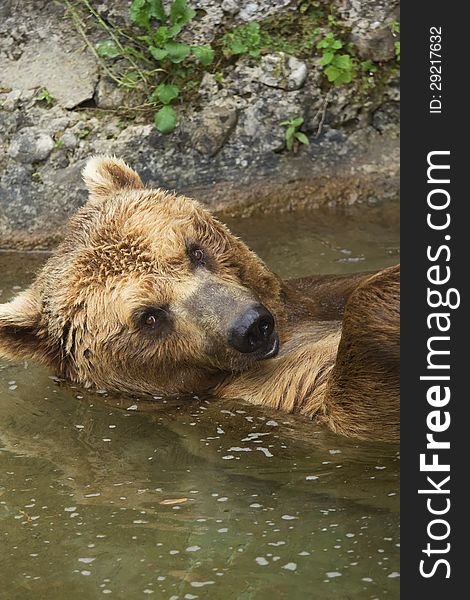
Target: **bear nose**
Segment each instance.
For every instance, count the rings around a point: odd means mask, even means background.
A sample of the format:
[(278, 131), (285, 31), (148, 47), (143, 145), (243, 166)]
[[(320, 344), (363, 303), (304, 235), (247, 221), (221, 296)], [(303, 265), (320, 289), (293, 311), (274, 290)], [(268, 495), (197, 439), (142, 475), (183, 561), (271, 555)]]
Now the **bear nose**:
[(245, 353), (250, 353), (262, 349), (267, 349), (267, 346), (272, 342), (271, 337), (274, 330), (274, 319), (271, 313), (263, 305), (259, 304), (251, 307), (234, 322), (230, 331), (228, 341), (231, 346), (240, 352)]

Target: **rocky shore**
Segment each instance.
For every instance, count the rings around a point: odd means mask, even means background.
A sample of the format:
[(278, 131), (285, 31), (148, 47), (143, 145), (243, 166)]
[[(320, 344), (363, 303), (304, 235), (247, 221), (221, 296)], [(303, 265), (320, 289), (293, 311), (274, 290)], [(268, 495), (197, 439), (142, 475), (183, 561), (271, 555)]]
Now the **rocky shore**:
[[(138, 89), (130, 93), (116, 85), (72, 22), (69, 2), (7, 0), (0, 6), (0, 248), (45, 248), (57, 243), (66, 218), (86, 200), (80, 173), (86, 158), (95, 153), (109, 153), (125, 158), (150, 185), (177, 190), (199, 199), (221, 214), (244, 215), (262, 211), (288, 211), (296, 208), (383, 201), (398, 197), (399, 139), (399, 80), (391, 65), (396, 58), (390, 24), (398, 18), (398, 2), (343, 0), (316, 4), (335, 8), (336, 21), (357, 49), (359, 60), (370, 61), (388, 74), (375, 85), (364, 88), (364, 79), (337, 87), (327, 83), (316, 49), (299, 57), (286, 52), (265, 50), (256, 57), (246, 55), (221, 65), (221, 74), (205, 71), (190, 101), (179, 106), (180, 123), (170, 135), (160, 134), (145, 111), (131, 110), (139, 105)], [(293, 0), (200, 0), (188, 2), (198, 13), (187, 34), (205, 44), (237, 24), (289, 18), (303, 4)], [(130, 2), (99, 0), (92, 4), (108, 19), (125, 24)], [(303, 118), (302, 130), (310, 144), (298, 144), (290, 152), (286, 146), (286, 127), (280, 123), (293, 118)], [(87, 34), (94, 44), (102, 33), (91, 26)]]

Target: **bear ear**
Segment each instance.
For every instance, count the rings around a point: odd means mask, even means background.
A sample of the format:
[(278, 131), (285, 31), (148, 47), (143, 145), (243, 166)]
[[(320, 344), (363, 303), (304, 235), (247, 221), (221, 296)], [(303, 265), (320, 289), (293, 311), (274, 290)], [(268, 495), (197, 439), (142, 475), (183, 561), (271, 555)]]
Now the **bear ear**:
[(107, 156), (96, 156), (89, 159), (83, 171), (83, 178), (89, 191), (91, 196), (98, 199), (103, 199), (116, 192), (122, 189), (141, 189), (145, 186), (137, 173), (132, 169), (122, 160), (115, 157)]
[(33, 358), (40, 359), (44, 357), (43, 343), (39, 336), (39, 330), (41, 318), (41, 308), (40, 301), (31, 290), (19, 294), (11, 303), (0, 304), (0, 357), (12, 359), (28, 359)]

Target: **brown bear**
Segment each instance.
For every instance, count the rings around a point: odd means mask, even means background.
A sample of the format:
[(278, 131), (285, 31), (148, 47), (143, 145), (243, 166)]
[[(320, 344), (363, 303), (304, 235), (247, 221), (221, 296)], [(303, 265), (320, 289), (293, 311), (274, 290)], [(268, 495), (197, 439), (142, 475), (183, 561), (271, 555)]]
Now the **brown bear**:
[(88, 387), (156, 395), (211, 393), (215, 397), (236, 398), (305, 415), (325, 424), (335, 432), (364, 439), (396, 440), (399, 432), (399, 270), (397, 266), (377, 273), (283, 281), (252, 251), (196, 201), (163, 191), (145, 188), (139, 176), (120, 159), (96, 156), (87, 163), (83, 175), (90, 194), (88, 203), (71, 218), (61, 244), (28, 290), (0, 308), (0, 356), (17, 359), (37, 359), (60, 375)]

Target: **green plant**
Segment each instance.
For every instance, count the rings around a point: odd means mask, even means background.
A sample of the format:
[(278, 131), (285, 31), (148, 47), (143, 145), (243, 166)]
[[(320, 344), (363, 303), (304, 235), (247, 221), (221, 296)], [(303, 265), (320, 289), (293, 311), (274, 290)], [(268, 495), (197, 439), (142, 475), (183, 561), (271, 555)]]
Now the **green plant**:
[(392, 33), (392, 34), (396, 35), (400, 33), (400, 24), (397, 20), (393, 20), (390, 24), (390, 29)]
[(251, 22), (251, 23), (240, 25), (228, 32), (223, 36), (224, 52), (225, 56), (230, 56), (242, 54), (248, 54), (251, 56), (256, 57), (261, 54), (262, 40), (259, 23)]
[(196, 15), (196, 11), (187, 5), (187, 0), (174, 0), (166, 10), (162, 0), (132, 0), (129, 11), (130, 20), (143, 32), (134, 38), (117, 28), (113, 28), (103, 21), (87, 0), (83, 0), (111, 37), (100, 41), (94, 46), (98, 56), (105, 59), (126, 58), (130, 64), (130, 68), (119, 80), (119, 84), (125, 87), (134, 88), (142, 81), (147, 89), (149, 104), (156, 109), (154, 117), (155, 126), (162, 133), (170, 133), (177, 126), (177, 115), (172, 105), (182, 92), (194, 89), (195, 83), (192, 77), (194, 61), (206, 68), (213, 62), (215, 53), (210, 45), (190, 45), (180, 40), (179, 36), (182, 30)]
[(287, 127), (285, 134), (286, 146), (289, 151), (292, 151), (297, 143), (300, 142), (301, 144), (308, 145), (309, 141), (307, 137), (303, 132), (299, 131), (299, 128), (304, 124), (304, 118), (300, 117), (287, 120), (280, 123), (283, 126)]
[(360, 66), (363, 72), (368, 74), (375, 73), (379, 70), (377, 66), (374, 62), (370, 60), (367, 60), (360, 63)]
[[(400, 33), (400, 24), (397, 20), (393, 20), (390, 24), (390, 30), (393, 36), (393, 37), (397, 37)], [(400, 59), (400, 41), (398, 40), (394, 42), (395, 56), (396, 59), (399, 63)]]
[(395, 56), (398, 62), (399, 60), (400, 62), (400, 41), (395, 41), (394, 44), (395, 52)]
[(43, 101), (49, 106), (53, 106), (55, 103), (55, 99), (46, 88), (43, 88), (37, 97), (37, 100), (42, 101)]
[(338, 52), (343, 46), (343, 42), (335, 38), (333, 33), (329, 32), (317, 45), (317, 49), (323, 50), (320, 61), (329, 82), (335, 85), (340, 85), (351, 82), (355, 73), (355, 67), (352, 57), (348, 54), (341, 54)]

